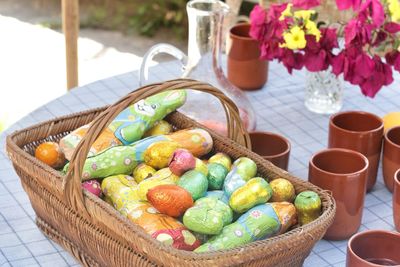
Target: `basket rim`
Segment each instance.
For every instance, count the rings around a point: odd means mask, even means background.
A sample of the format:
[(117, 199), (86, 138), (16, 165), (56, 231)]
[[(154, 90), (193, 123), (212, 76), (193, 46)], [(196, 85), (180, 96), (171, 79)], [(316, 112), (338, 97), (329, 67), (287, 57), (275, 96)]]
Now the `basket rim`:
[[(295, 186), (300, 184), (318, 193), (323, 203), (323, 212), (316, 220), (306, 225), (297, 227), (286, 232), (266, 239), (252, 242), (235, 248), (217, 251), (202, 253), (197, 253), (190, 251), (179, 250), (164, 244), (154, 239), (139, 226), (133, 223), (123, 216), (109, 204), (86, 191), (83, 191), (85, 200), (91, 202), (99, 207), (129, 228), (149, 243), (171, 256), (184, 260), (190, 261), (203, 260), (215, 260), (222, 257), (236, 257), (239, 255), (243, 256), (248, 251), (257, 249), (261, 252), (267, 253), (271, 250), (271, 246), (281, 245), (291, 241), (296, 236), (308, 237), (315, 240), (311, 233), (320, 227), (322, 223), (333, 220), (336, 208), (334, 198), (330, 192), (322, 189), (287, 172), (278, 168), (268, 161), (251, 151), (229, 139), (225, 138), (209, 129), (186, 117), (186, 118), (194, 123), (193, 127), (205, 128), (212, 136), (225, 144), (239, 146), (250, 154), (252, 159), (274, 171), (283, 175), (288, 175), (296, 182)], [(57, 123), (62, 123), (64, 120), (87, 115), (104, 111), (109, 105), (101, 107), (87, 110), (66, 115), (47, 120), (13, 132), (7, 136), (6, 143), (8, 154), (14, 164), (16, 164), (10, 155), (10, 151), (17, 153), (44, 171), (50, 173), (62, 182), (66, 176), (42, 162), (38, 160), (16, 144), (15, 139), (19, 136), (44, 126), (51, 126)], [(177, 111), (172, 114), (178, 113), (183, 116), (185, 116)], [(260, 257), (265, 256), (265, 254), (260, 254)], [(107, 227), (107, 224), (103, 223), (102, 224)], [(254, 253), (252, 257), (254, 260)]]

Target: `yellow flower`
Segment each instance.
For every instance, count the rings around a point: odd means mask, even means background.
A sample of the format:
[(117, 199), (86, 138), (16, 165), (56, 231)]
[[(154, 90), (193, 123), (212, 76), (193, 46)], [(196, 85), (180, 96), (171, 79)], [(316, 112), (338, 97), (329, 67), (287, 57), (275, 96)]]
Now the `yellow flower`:
[(313, 10), (298, 10), (300, 11), (295, 11), (294, 13), (294, 17), (298, 19), (303, 19), (305, 21), (310, 20), (311, 16), (311, 15), (315, 14), (315, 11)]
[(312, 21), (308, 20), (307, 20), (305, 24), (305, 26), (307, 34), (310, 34), (315, 36), (317, 42), (319, 42), (321, 35), (321, 33), (317, 27), (316, 23)]
[(282, 12), (280, 17), (279, 18), (280, 21), (282, 21), (286, 18), (284, 17), (290, 17), (292, 16), (291, 9), (293, 5), (290, 3), (289, 3), (284, 11)]
[(305, 48), (306, 44), (305, 33), (299, 26), (295, 26), (291, 28), (289, 32), (284, 32), (283, 37), (285, 42), (286, 43), (280, 46), (282, 47), (287, 47), (287, 48), (292, 50), (301, 49)]
[(392, 21), (397, 22), (399, 22), (400, 20), (400, 5), (398, 0), (388, 0), (388, 6)]

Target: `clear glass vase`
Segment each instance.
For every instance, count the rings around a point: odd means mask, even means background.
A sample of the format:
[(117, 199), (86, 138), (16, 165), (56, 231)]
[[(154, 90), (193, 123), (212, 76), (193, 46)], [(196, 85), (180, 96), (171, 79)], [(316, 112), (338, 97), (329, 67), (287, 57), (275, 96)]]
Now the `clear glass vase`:
[[(181, 77), (194, 79), (209, 83), (221, 90), (236, 104), (239, 110), (242, 121), (248, 130), (254, 130), (256, 125), (256, 119), (254, 111), (250, 102), (244, 93), (227, 79), (222, 69), (221, 62), (222, 49), (225, 37), (224, 20), (225, 16), (229, 13), (229, 7), (223, 2), (216, 0), (193, 0), (188, 2), (187, 7), (189, 26), (188, 51), (187, 55), (174, 46), (162, 43), (154, 46), (146, 53), (140, 71), (140, 85), (147, 84), (149, 79), (149, 69), (150, 63), (155, 56), (160, 53), (164, 53), (169, 54), (181, 61), (183, 72)], [(225, 113), (218, 99), (208, 94), (191, 90), (188, 90), (188, 96), (186, 104), (179, 110), (188, 116), (209, 127), (221, 133), (226, 134), (226, 124)]]
[(335, 75), (329, 70), (317, 72), (306, 72), (305, 97), (305, 105), (307, 109), (313, 112), (321, 114), (330, 114), (338, 112), (342, 108), (343, 104), (343, 84), (341, 79)]

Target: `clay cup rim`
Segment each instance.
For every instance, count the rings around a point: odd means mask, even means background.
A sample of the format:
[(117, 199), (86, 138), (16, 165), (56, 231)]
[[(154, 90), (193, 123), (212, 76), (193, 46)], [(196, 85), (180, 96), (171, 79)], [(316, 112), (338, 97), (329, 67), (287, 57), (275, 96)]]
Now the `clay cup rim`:
[[(367, 158), (362, 154), (356, 151), (340, 148), (329, 148), (320, 151), (314, 154), (311, 158), (309, 162), (310, 165), (315, 169), (322, 173), (329, 175), (339, 176), (339, 177), (343, 176), (343, 177), (352, 175), (357, 175), (361, 173), (366, 172), (369, 166), (369, 162)], [(346, 172), (341, 173), (328, 171), (321, 168), (315, 164), (316, 159), (324, 154), (328, 154), (326, 153), (344, 153), (346, 154), (355, 156), (363, 160), (364, 164), (363, 168), (353, 172)]]
[[(385, 132), (384, 137), (385, 141), (389, 143), (391, 145), (399, 149), (400, 149), (400, 126), (396, 126), (391, 128)], [(399, 139), (399, 143), (395, 143), (392, 139), (392, 136), (393, 132), (397, 132), (398, 130)]]
[[(237, 39), (247, 41), (252, 41), (256, 42), (256, 40), (251, 37), (250, 36), (249, 34), (251, 25), (248, 23), (239, 23), (231, 27), (231, 28), (229, 32), (231, 38), (233, 39)], [(246, 34), (243, 34), (244, 33)]]
[[(272, 132), (264, 131), (253, 131), (249, 133), (251, 139), (252, 134), (253, 135), (262, 135), (271, 137), (271, 136), (282, 141), (286, 144), (286, 149), (282, 152), (277, 154), (269, 155), (259, 155), (262, 157), (267, 158), (276, 157), (280, 157), (289, 153), (291, 149), (291, 145), (288, 139), (283, 136)], [(253, 149), (252, 150), (254, 153)]]
[(394, 181), (400, 189), (400, 169), (399, 169), (395, 172), (394, 177)]
[(382, 265), (377, 264), (369, 262), (359, 256), (353, 249), (353, 243), (357, 241), (357, 239), (361, 239), (367, 236), (378, 236), (380, 235), (385, 237), (396, 238), (400, 240), (400, 234), (395, 232), (383, 230), (369, 230), (361, 232), (360, 232), (353, 235), (349, 240), (347, 244), (348, 254), (351, 254), (352, 257), (354, 257), (363, 262), (368, 266), (381, 267)]
[[(376, 133), (382, 131), (383, 131), (384, 126), (383, 121), (381, 118), (374, 114), (368, 112), (360, 111), (343, 111), (332, 115), (329, 121), (329, 125), (337, 129), (338, 130), (349, 133), (358, 134)], [(379, 126), (372, 128), (374, 129), (362, 130), (352, 130), (341, 127), (337, 124), (337, 120), (342, 117), (348, 115), (353, 115), (366, 116), (375, 120)]]

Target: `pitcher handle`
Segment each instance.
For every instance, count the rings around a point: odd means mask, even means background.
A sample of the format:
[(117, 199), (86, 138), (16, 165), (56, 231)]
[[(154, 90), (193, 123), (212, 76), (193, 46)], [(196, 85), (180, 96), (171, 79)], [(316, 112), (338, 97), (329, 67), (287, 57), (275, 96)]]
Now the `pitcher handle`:
[(154, 57), (160, 53), (164, 53), (172, 56), (179, 60), (182, 65), (183, 70), (185, 67), (187, 62), (187, 58), (186, 54), (176, 47), (172, 45), (164, 43), (160, 43), (153, 46), (147, 51), (143, 58), (143, 60), (140, 69), (139, 81), (139, 85), (142, 86), (148, 81), (149, 77), (149, 70), (150, 64)]

